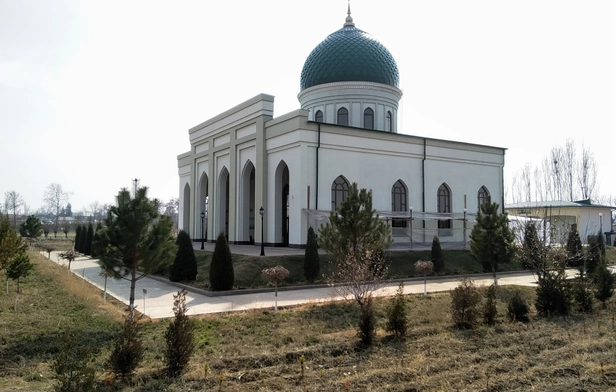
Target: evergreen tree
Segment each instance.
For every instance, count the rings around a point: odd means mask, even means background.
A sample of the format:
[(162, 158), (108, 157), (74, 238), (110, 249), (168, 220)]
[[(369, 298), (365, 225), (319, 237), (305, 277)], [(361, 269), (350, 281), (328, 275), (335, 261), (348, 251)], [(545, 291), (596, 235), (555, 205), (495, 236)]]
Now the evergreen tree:
[(76, 229), (76, 233), (74, 243), (74, 250), (78, 252), (79, 252), (80, 239), (81, 239), (82, 226), (79, 224)]
[(82, 228), (82, 232), (80, 238), (79, 247), (79, 251), (80, 253), (85, 255), (88, 232), (87, 226), (84, 224)]
[(89, 223), (88, 225), (85, 243), (84, 248), (84, 254), (90, 256), (91, 256), (92, 252), (92, 246), (94, 233), (92, 223)]
[(524, 228), (524, 236), (521, 251), (521, 258), (524, 269), (535, 271), (540, 277), (546, 272), (546, 254), (544, 245), (539, 239), (536, 226), (534, 222), (527, 222)]
[(104, 226), (99, 233), (99, 240), (93, 245), (99, 258), (98, 262), (102, 269), (113, 274), (115, 278), (129, 280), (130, 286), (129, 306), (133, 317), (135, 298), (135, 288), (136, 282), (149, 274), (169, 267), (173, 260), (173, 256), (176, 251), (174, 242), (171, 236), (172, 223), (169, 217), (158, 214), (159, 200), (148, 198), (146, 186), (135, 190), (134, 195), (126, 188), (122, 189), (116, 197), (116, 205), (110, 207), (104, 222)]
[(485, 294), (486, 302), (484, 303), (483, 312), (484, 322), (489, 325), (495, 324), (498, 313), (497, 309), (496, 286), (491, 284), (486, 290), (484, 296)]
[(441, 245), (438, 236), (434, 236), (432, 243), (431, 253), (431, 257), (434, 268), (434, 271), (437, 275), (444, 272), (445, 268), (444, 260)]
[(214, 252), (211, 259), (209, 275), (211, 288), (216, 291), (223, 290), (231, 290), (234, 282), (234, 271), (232, 257), (225, 235), (222, 231), (216, 241)]
[(508, 224), (507, 213), (499, 214), (499, 204), (489, 201), (482, 204), (476, 218), (476, 222), (471, 232), (471, 253), (482, 263), (484, 270), (492, 272), (496, 284), (496, 274), (499, 264), (511, 262), (515, 255), (515, 246), (514, 244), (515, 236)]
[(388, 248), (392, 241), (389, 226), (383, 221), (379, 219), (378, 215), (372, 205), (372, 194), (365, 189), (358, 190), (357, 183), (350, 185), (347, 199), (334, 211), (330, 213), (329, 222), (320, 228), (318, 241), (321, 248), (325, 250), (334, 257), (336, 261), (347, 259), (348, 254), (352, 253), (355, 260), (364, 259), (363, 255), (367, 253)]
[(94, 233), (92, 241), (91, 252), (91, 256), (94, 258), (98, 257), (98, 254), (96, 253), (96, 249), (94, 245), (98, 240), (99, 242), (100, 237), (99, 233), (102, 228), (100, 221), (98, 224), (97, 222), (96, 228), (94, 231)]
[(407, 301), (404, 295), (404, 285), (401, 281), (395, 295), (391, 300), (387, 310), (387, 318), (386, 331), (394, 333), (395, 336), (399, 338), (404, 338), (406, 334), (408, 321), (407, 310)]
[(171, 377), (176, 377), (182, 374), (188, 365), (191, 356), (195, 346), (194, 335), (194, 328), (192, 322), (186, 314), (187, 310), (185, 296), (187, 290), (183, 290), (174, 295), (174, 304), (173, 309), (175, 316), (174, 320), (170, 323), (165, 334), (166, 347), (165, 354), (165, 361), (167, 370), (167, 374)]
[(600, 230), (597, 235), (597, 241), (599, 249), (599, 251), (601, 259), (601, 263), (605, 262), (606, 252), (604, 237), (603, 233)]
[(522, 295), (520, 291), (516, 290), (515, 294), (511, 298), (508, 304), (507, 315), (510, 321), (528, 322), (530, 310), (526, 300)]
[(568, 315), (571, 309), (572, 295), (563, 270), (557, 273), (549, 272), (543, 275), (538, 281), (538, 286), (536, 290), (536, 294), (535, 307), (539, 315), (545, 317), (555, 315)]
[(479, 312), (477, 308), (481, 300), (481, 296), (473, 281), (466, 277), (463, 277), (460, 283), (455, 289), (450, 292), (451, 298), (451, 304), (450, 309), (453, 322), (456, 327), (460, 329), (465, 329), (474, 328)]
[(17, 281), (17, 293), (21, 292), (20, 291), (20, 279), (28, 276), (30, 272), (34, 267), (29, 258), (27, 254), (21, 253), (10, 262), (6, 269), (6, 277)]
[(126, 317), (122, 332), (117, 336), (108, 362), (111, 372), (118, 378), (125, 380), (129, 379), (136, 370), (143, 359), (144, 351), (142, 340), (139, 333), (140, 329), (138, 321), (133, 317), (132, 312)]
[(19, 231), (21, 236), (27, 238), (31, 242), (39, 237), (43, 234), (43, 226), (40, 220), (34, 215), (29, 215), (25, 222), (20, 225)]
[(596, 270), (602, 262), (601, 252), (599, 243), (596, 235), (589, 235), (587, 238), (588, 245), (585, 257), (586, 261), (585, 263), (586, 267), (586, 272), (590, 275), (594, 274)]
[(595, 286), (595, 296), (598, 300), (602, 302), (603, 307), (606, 308), (606, 304), (607, 300), (613, 296), (614, 290), (614, 286), (615, 278), (611, 271), (607, 267), (604, 262), (597, 267), (593, 279)]
[(192, 281), (196, 280), (197, 272), (197, 263), (191, 239), (188, 233), (183, 230), (181, 230), (178, 234), (176, 241), (178, 248), (174, 262), (171, 267), (170, 270), (169, 280), (173, 282), (188, 281)]
[(312, 283), (319, 277), (320, 269), (320, 260), (318, 252), (318, 248), (316, 235), (313, 228), (309, 226), (307, 237), (307, 241), (304, 258), (304, 275), (307, 281)]
[(568, 266), (574, 267), (578, 269), (582, 278), (585, 272), (583, 248), (581, 240), (577, 229), (577, 225), (573, 224), (569, 233), (566, 245), (566, 249), (568, 258)]

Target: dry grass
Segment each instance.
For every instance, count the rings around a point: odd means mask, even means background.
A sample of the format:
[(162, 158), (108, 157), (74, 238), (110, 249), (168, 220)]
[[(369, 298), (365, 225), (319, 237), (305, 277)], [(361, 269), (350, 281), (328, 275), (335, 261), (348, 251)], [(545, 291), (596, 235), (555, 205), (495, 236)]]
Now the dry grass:
[(11, 309), (15, 296), (0, 294), (0, 390), (48, 390), (52, 382), (49, 364), (59, 344), (59, 337), (64, 330), (79, 331), (83, 343), (95, 348), (94, 364), (99, 370), (99, 389), (118, 391), (346, 391), (616, 391), (616, 329), (613, 309), (597, 309), (595, 315), (545, 320), (534, 318), (530, 324), (510, 323), (504, 320), (505, 304), (515, 290), (521, 290), (531, 301), (535, 295), (533, 289), (504, 287), (498, 290), (500, 320), (495, 327), (480, 326), (473, 330), (460, 331), (452, 329), (449, 311), (450, 295), (409, 296), (410, 336), (403, 342), (394, 340), (384, 332), (386, 299), (377, 301), (377, 312), (381, 323), (376, 346), (367, 350), (358, 348), (354, 327), (359, 313), (352, 304), (342, 303), (293, 307), (276, 312), (259, 310), (240, 313), (194, 317), (197, 347), (187, 373), (176, 380), (166, 380), (162, 373), (164, 341), (163, 335), (169, 320), (143, 321), (146, 358), (132, 386), (105, 383), (106, 375), (102, 370), (112, 344), (113, 335), (119, 330), (123, 306), (118, 304), (102, 305), (100, 292), (82, 282), (64, 269), (37, 256), (36, 275), (26, 279), (17, 313)]

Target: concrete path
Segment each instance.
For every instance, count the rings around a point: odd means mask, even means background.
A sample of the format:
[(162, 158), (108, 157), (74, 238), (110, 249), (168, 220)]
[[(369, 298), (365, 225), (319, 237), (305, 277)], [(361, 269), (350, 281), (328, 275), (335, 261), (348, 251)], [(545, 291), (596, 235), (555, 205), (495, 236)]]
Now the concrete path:
[[(273, 308), (275, 299), (273, 291), (256, 293), (247, 291), (243, 294), (237, 291), (230, 295), (211, 296), (203, 294), (197, 289), (189, 289), (186, 299), (189, 315), (240, 311), (259, 308)], [(173, 317), (173, 295), (179, 291), (181, 286), (161, 279), (146, 277), (136, 282), (135, 303), (137, 310), (153, 319)], [(311, 303), (322, 303), (343, 299), (333, 287), (318, 287), (278, 291), (278, 306), (287, 306)], [(78, 257), (71, 265), (70, 271), (104, 291), (105, 279), (99, 275), (101, 270), (96, 260), (88, 257)], [(126, 304), (129, 303), (130, 281), (107, 278), (107, 294)], [(502, 273), (498, 275), (500, 285), (514, 285), (533, 286), (536, 282), (532, 274), (525, 272)], [(457, 286), (459, 277), (455, 276), (428, 278), (426, 290), (430, 293), (451, 290)], [(422, 279), (414, 278), (404, 281), (405, 293), (423, 294), (424, 284)], [(394, 294), (400, 282), (391, 282), (376, 293), (377, 296), (389, 296)], [(472, 276), (477, 286), (488, 285), (494, 283), (490, 274)], [(50, 261), (66, 266), (66, 261), (59, 258), (59, 252), (52, 252)], [(46, 251), (41, 253), (47, 258)]]

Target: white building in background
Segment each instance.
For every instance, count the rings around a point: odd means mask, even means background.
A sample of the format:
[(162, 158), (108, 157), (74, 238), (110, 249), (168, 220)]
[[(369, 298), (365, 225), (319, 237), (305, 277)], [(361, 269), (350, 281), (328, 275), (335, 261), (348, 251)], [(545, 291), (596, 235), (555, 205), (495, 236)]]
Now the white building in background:
[[(274, 96), (261, 94), (205, 121), (189, 130), (190, 151), (178, 156), (180, 211), (179, 227), (189, 232), (194, 240), (202, 238), (202, 224), (207, 241), (214, 242), (219, 232), (224, 232), (231, 244), (260, 244), (262, 240), (268, 246), (303, 247), (306, 242), (308, 227), (324, 223), (330, 214), (347, 196), (349, 185), (354, 182), (372, 191), (374, 208), (391, 224), (395, 247), (422, 247), (438, 235), (443, 246), (466, 247), (477, 205), (489, 197), (503, 205), (503, 172), (505, 149), (501, 148), (404, 134), (398, 127), (398, 105), (402, 94), (396, 62), (388, 50), (369, 35), (356, 27), (349, 12), (343, 27), (330, 35), (310, 53), (301, 72), (300, 109), (274, 117)], [(263, 233), (261, 229), (260, 208), (263, 208)]]
[(550, 243), (566, 243), (569, 232), (574, 226), (580, 235), (582, 243), (586, 244), (589, 235), (596, 235), (600, 232), (604, 237), (604, 243), (612, 244), (614, 239), (612, 215), (612, 211), (616, 210), (615, 206), (592, 204), (589, 199), (576, 201), (557, 201), (527, 202), (508, 204), (505, 208), (511, 220), (516, 220), (518, 216), (544, 222), (549, 229)]

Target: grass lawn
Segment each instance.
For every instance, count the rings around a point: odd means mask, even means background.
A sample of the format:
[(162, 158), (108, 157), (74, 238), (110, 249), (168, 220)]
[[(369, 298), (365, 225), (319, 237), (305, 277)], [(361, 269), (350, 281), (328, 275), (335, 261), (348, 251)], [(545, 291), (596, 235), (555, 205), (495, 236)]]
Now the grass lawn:
[[(146, 357), (131, 385), (115, 382), (107, 377), (104, 364), (112, 347), (114, 335), (120, 330), (123, 305), (112, 302), (103, 305), (101, 293), (61, 267), (36, 254), (31, 254), (36, 266), (33, 274), (22, 281), (22, 291), (15, 311), (15, 286), (11, 281), (9, 294), (0, 291), (0, 391), (48, 391), (54, 382), (49, 364), (61, 346), (63, 333), (70, 332), (76, 342), (89, 347), (93, 355), (90, 363), (97, 369), (98, 390), (111, 391), (365, 391), (616, 391), (616, 329), (613, 302), (605, 310), (596, 304), (593, 316), (575, 314), (567, 318), (540, 319), (533, 315), (530, 324), (512, 323), (504, 319), (506, 302), (517, 289), (532, 302), (535, 290), (528, 288), (502, 287), (498, 289), (499, 317), (496, 326), (481, 325), (472, 330), (453, 330), (449, 313), (450, 295), (446, 293), (435, 295), (406, 297), (409, 320), (409, 337), (404, 341), (395, 341), (384, 330), (386, 309), (390, 299), (376, 299), (378, 334), (376, 345), (369, 349), (358, 348), (355, 326), (358, 315), (357, 307), (350, 303), (316, 304), (273, 311), (256, 310), (245, 312), (194, 317), (197, 346), (186, 374), (174, 381), (163, 377), (164, 333), (170, 320), (142, 321), (142, 336), (146, 350)], [(299, 360), (303, 356), (305, 360), (303, 370)]]
[[(233, 254), (233, 258), (235, 277), (234, 285), (236, 289), (262, 287), (267, 286), (267, 282), (262, 279), (261, 274), (262, 270), (279, 264), (289, 270), (289, 277), (285, 280), (284, 285), (299, 285), (306, 284), (303, 267), (304, 255), (270, 256), (250, 256)], [(431, 256), (429, 251), (399, 251), (386, 253), (389, 266), (389, 278), (393, 279), (419, 276), (415, 272), (414, 263), (419, 260), (429, 260)], [(481, 264), (466, 250), (443, 250), (446, 274), (478, 273), (482, 272)], [(194, 286), (201, 288), (209, 288), (209, 268), (212, 252), (195, 250), (198, 266), (198, 276)], [(321, 275), (329, 273), (331, 266), (330, 258), (326, 255), (320, 255)], [(501, 266), (502, 271), (521, 270), (521, 265), (517, 263)], [(324, 283), (322, 277), (317, 283)]]

